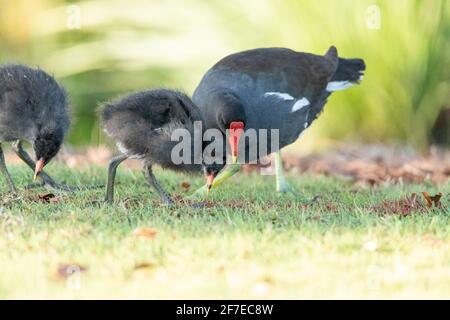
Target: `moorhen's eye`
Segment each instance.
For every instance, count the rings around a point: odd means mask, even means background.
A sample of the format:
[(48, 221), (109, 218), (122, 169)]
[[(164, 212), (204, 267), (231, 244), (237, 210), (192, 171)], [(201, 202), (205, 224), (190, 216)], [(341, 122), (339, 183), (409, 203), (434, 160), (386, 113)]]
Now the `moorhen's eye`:
[(182, 99), (178, 98), (177, 99), (182, 109), (185, 113), (188, 118), (190, 118), (191, 117), (189, 109), (186, 105)]
[(167, 120), (169, 118), (170, 114), (170, 108), (167, 106), (165, 107), (161, 110), (160, 115), (163, 120)]

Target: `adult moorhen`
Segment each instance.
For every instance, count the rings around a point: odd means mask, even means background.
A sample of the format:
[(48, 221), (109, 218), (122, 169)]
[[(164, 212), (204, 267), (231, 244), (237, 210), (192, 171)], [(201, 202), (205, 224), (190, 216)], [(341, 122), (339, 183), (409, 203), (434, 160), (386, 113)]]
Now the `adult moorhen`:
[[(277, 187), (278, 192), (291, 191), (282, 172), (280, 149), (296, 141), (299, 136), (318, 117), (331, 93), (348, 88), (359, 83), (365, 70), (365, 62), (361, 59), (346, 59), (338, 57), (337, 50), (333, 45), (324, 56), (298, 52), (284, 48), (263, 48), (240, 52), (227, 56), (214, 65), (204, 76), (193, 94), (193, 101), (199, 108), (205, 120), (205, 129), (214, 128), (219, 129), (225, 137), (228, 129), (232, 133), (228, 135), (230, 140), (233, 164), (223, 171), (215, 180), (213, 186), (218, 185), (238, 171), (240, 167), (236, 162), (239, 150), (245, 150), (245, 155), (239, 155), (239, 159), (255, 160), (268, 154), (275, 152), (275, 164)], [(266, 152), (258, 149), (255, 159), (248, 153), (251, 147), (248, 143), (241, 149), (242, 143), (237, 142), (245, 140), (239, 138), (250, 129), (279, 129), (279, 144), (271, 144), (269, 133), (266, 141), (268, 146)], [(207, 188), (203, 187), (192, 196), (204, 194)]]

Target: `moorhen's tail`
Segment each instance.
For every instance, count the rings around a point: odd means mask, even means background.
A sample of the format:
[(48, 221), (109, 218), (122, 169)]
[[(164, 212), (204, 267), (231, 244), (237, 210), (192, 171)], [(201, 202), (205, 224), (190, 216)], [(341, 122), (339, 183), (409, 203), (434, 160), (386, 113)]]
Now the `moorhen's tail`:
[(366, 68), (365, 64), (363, 59), (349, 59), (339, 58), (339, 61), (337, 70), (331, 81), (347, 81), (353, 83), (357, 83), (361, 80), (363, 75)]
[(328, 84), (326, 90), (329, 92), (333, 92), (347, 89), (359, 83), (362, 80), (366, 67), (363, 59), (350, 59), (338, 58), (338, 64), (337, 69), (335, 73)]

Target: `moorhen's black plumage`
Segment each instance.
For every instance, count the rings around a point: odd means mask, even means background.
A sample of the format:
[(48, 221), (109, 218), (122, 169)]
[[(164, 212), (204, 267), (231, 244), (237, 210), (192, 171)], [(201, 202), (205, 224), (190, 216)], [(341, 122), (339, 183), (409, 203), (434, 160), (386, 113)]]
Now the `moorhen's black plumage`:
[[(56, 184), (45, 172), (41, 172), (44, 166), (58, 153), (70, 124), (67, 97), (64, 88), (51, 76), (42, 70), (38, 69), (33, 69), (23, 65), (12, 64), (0, 66), (0, 168), (7, 181), (11, 193), (16, 193), (16, 188), (7, 170), (1, 146), (1, 142), (12, 142), (13, 148), (19, 157), (31, 168), (35, 171), (35, 178), (38, 174), (42, 179), (44, 184), (53, 188), (68, 189), (69, 187)], [(22, 147), (22, 141), (28, 141), (33, 147), (37, 161), (35, 162)]]
[[(257, 159), (276, 151), (277, 190), (282, 192), (289, 189), (282, 173), (279, 150), (296, 141), (302, 132), (310, 126), (320, 113), (332, 92), (345, 89), (359, 83), (365, 70), (365, 65), (363, 59), (346, 59), (338, 57), (337, 49), (332, 46), (324, 56), (298, 52), (284, 48), (262, 48), (241, 52), (227, 56), (217, 63), (205, 74), (193, 95), (193, 101), (199, 108), (205, 120), (205, 129), (216, 128), (225, 133), (227, 129), (235, 130), (240, 128), (249, 129), (279, 129), (279, 146), (274, 145), (274, 149), (258, 150)], [(245, 147), (245, 155), (239, 155), (241, 159), (254, 160), (249, 153), (248, 143)], [(231, 150), (234, 160), (237, 155), (238, 145), (232, 141)], [(221, 177), (224, 172), (215, 180), (215, 185), (222, 181)], [(270, 132), (267, 143), (271, 147)], [(231, 170), (238, 171), (235, 166), (230, 166)]]
[[(144, 173), (149, 184), (153, 186), (163, 199), (165, 203), (171, 205), (173, 201), (160, 185), (153, 174), (152, 168), (154, 164), (173, 170), (191, 172), (203, 172), (208, 176), (209, 186), (221, 167), (214, 164), (205, 165), (202, 157), (203, 141), (193, 141), (196, 136), (194, 132), (194, 122), (198, 121), (202, 123), (203, 119), (198, 109), (186, 95), (178, 91), (163, 89), (155, 89), (135, 93), (113, 102), (105, 103), (102, 107), (101, 116), (105, 133), (115, 141), (118, 149), (122, 154), (112, 159), (109, 164), (106, 202), (113, 202), (113, 192), (116, 170), (119, 164), (128, 158), (140, 159), (144, 164)], [(179, 142), (171, 139), (172, 133), (177, 129), (182, 129), (189, 133), (191, 141), (191, 158), (185, 163), (175, 164), (172, 158), (172, 151)], [(199, 143), (200, 149), (196, 148), (196, 143)], [(195, 162), (195, 157), (202, 160)]]

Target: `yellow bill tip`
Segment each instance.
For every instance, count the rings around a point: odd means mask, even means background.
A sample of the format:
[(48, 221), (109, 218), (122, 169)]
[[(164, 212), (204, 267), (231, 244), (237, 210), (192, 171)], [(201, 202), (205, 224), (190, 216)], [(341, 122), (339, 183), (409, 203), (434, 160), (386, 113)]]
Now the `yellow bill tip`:
[(33, 182), (34, 181), (38, 178), (37, 177), (41, 171), (42, 171), (44, 166), (45, 166), (45, 161), (43, 159), (39, 159), (36, 163), (35, 170), (33, 178)]

